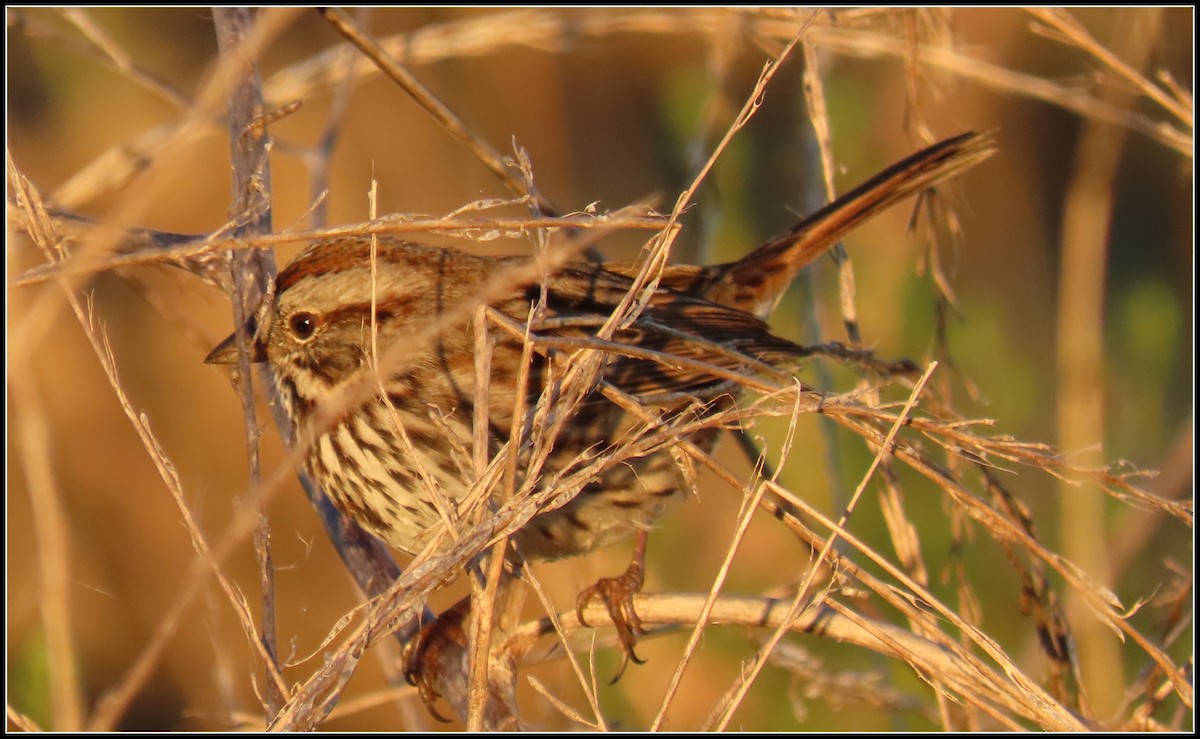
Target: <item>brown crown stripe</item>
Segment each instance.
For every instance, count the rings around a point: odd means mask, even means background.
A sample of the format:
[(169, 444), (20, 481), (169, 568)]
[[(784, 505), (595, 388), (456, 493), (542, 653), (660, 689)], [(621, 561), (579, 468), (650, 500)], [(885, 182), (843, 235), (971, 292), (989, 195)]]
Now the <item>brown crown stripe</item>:
[[(322, 276), (362, 268), (370, 260), (370, 240), (347, 239), (318, 242), (282, 271), (277, 278), (277, 291), (282, 292), (310, 276)], [(448, 262), (451, 258), (486, 261), (486, 258), (455, 250), (444, 249), (386, 238), (379, 238), (375, 258), (380, 263)]]
[(331, 274), (361, 267), (361, 247), (333, 242), (322, 244), (285, 268), (277, 277), (277, 291), (282, 292), (309, 276)]

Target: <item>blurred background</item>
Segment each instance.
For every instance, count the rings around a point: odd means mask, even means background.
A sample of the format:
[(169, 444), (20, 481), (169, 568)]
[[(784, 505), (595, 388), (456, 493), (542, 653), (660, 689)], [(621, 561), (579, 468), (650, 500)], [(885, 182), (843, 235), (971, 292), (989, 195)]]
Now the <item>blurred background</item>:
[[(958, 242), (942, 244), (940, 258), (958, 302), (945, 323), (955, 404), (966, 417), (996, 419), (995, 432), (1061, 446), (1061, 362), (1065, 212), (1086, 139), (1104, 113), (1075, 101), (1102, 101), (1124, 112), (1111, 193), (1111, 223), (1091, 249), (1103, 272), (1102, 361), (1094, 398), (1103, 427), (1061, 450), (1163, 474), (1134, 482), (1164, 497), (1187, 498), (1192, 491), (1193, 329), (1192, 9), (1073, 9), (1070, 15), (1102, 48), (1137, 57), (1136, 70), (1188, 92), (1186, 125), (1079, 46), (1038, 30), (1038, 18), (1019, 9), (835, 12), (818, 18), (807, 35), (822, 84), (839, 193), (931, 141), (971, 130), (993, 131), (1000, 153), (946, 188), (962, 228)], [(482, 137), (503, 152), (527, 149), (538, 188), (562, 211), (615, 209), (651, 196), (667, 212), (741, 108), (766, 60), (780, 52), (808, 11), (408, 9), (370, 12), (359, 17), (377, 38), (406, 37), (409, 68)], [(45, 546), (30, 495), (54, 496), (61, 514), (74, 658), (86, 710), (125, 675), (179, 595), (180, 576), (195, 556), (179, 515), (56, 285), (9, 288), (8, 371), (25, 379), (8, 393), (7, 584), (8, 706), (55, 730), (43, 612)], [(102, 219), (137, 193), (139, 226), (204, 234), (226, 223), (230, 200), (229, 140), (218, 119), (153, 165), (150, 187), (127, 183), (107, 155), (134, 159), (150, 131), (178, 120), (212, 71), (217, 54), (211, 16), (205, 9), (7, 10), (7, 129), (10, 160), (52, 203)], [(240, 410), (226, 371), (201, 363), (232, 327), (228, 298), (188, 274), (147, 266), (86, 281), (94, 324), (108, 335), (122, 385), (177, 469), (187, 504), (206, 533), (217, 536), (247, 488)], [(674, 255), (678, 261), (734, 259), (823, 203), (818, 149), (804, 100), (804, 56), (797, 49), (770, 84), (757, 114), (725, 150), (685, 217)], [(378, 179), (379, 213), (445, 214), (475, 200), (509, 196), (492, 175), (393, 84), (369, 73), (348, 89), (327, 182), (327, 225), (365, 221), (371, 178)], [(228, 729), (261, 714), (250, 675), (261, 679), (246, 639), (216, 587), (189, 605), (120, 729)], [(1070, 550), (1070, 497), (1083, 495), (1098, 506), (1084, 533), (1102, 548), (1100, 568), (1081, 565), (1129, 606), (1191, 581), (1191, 530), (1175, 520), (1120, 504), (1094, 489), (1065, 487), (1046, 473), (1010, 467), (1002, 478), (1032, 513), (1038, 537), (1052, 551)], [(331, 119), (341, 66), (319, 60), (342, 40), (313, 10), (296, 13), (261, 60), (264, 90), (275, 105), (299, 98), (303, 107), (271, 127), (274, 230), (306, 227), (313, 202), (312, 149)], [(905, 234), (913, 207), (904, 204), (849, 237), (863, 342), (884, 357), (932, 358), (938, 314), (925, 241)], [(288, 670), (299, 679), (318, 667), (321, 638), (361, 599), (295, 484), (270, 501), (281, 651), (288, 659), (319, 655)], [(738, 714), (742, 728), (760, 730), (921, 730), (940, 726), (926, 710), (864, 709), (861, 695), (821, 692), (781, 669), (766, 670)], [(707, 592), (730, 535), (741, 495), (713, 483), (650, 538), (648, 591)], [(871, 458), (861, 441), (802, 418), (780, 481), (833, 514)], [(995, 541), (977, 535), (965, 567), (979, 581), (980, 625), (1039, 678), (1036, 633), (1018, 607), (1020, 586)], [(761, 635), (711, 626), (667, 726), (691, 729), (731, 681)], [(771, 325), (796, 340), (845, 340), (833, 263), (822, 259), (780, 306)], [(687, 634), (639, 646), (650, 665), (631, 668), (601, 699), (621, 727), (647, 726)], [(729, 591), (762, 592), (797, 580), (805, 555), (784, 530), (763, 519), (735, 564)], [(928, 687), (903, 667), (846, 646), (793, 637), (817, 662), (871, 674), (929, 706)], [(952, 545), (941, 492), (914, 486), (907, 499), (936, 588), (944, 579)], [(581, 587), (626, 566), (627, 545), (537, 570), (565, 608)], [(350, 730), (436, 727), (412, 698), (329, 719), (324, 728)], [(1095, 653), (1111, 653), (1128, 677), (1091, 694), (1101, 717), (1117, 715), (1121, 690), (1146, 663), (1104, 629)], [(226, 572), (257, 610), (257, 579), (252, 547), (246, 542), (225, 559)], [(363, 660), (345, 699), (370, 695), (384, 686), (380, 652)], [(869, 496), (852, 520), (855, 533), (887, 549), (882, 515)], [(27, 238), (7, 239), (8, 281), (43, 259)], [(635, 259), (648, 233), (627, 230), (600, 244), (608, 257)], [(526, 716), (551, 728), (571, 725), (535, 697)], [(777, 460), (785, 423), (755, 427)], [(574, 682), (561, 662), (535, 669), (540, 679)], [(281, 459), (277, 434), (265, 428), (265, 469)], [(918, 41), (944, 53), (917, 63), (903, 52)], [(854, 378), (829, 367), (824, 377), (838, 391), (852, 389)], [(522, 254), (528, 242), (499, 239), (486, 249)], [(36, 454), (22, 452), (17, 436), (41, 429)], [(720, 456), (738, 470), (750, 470), (731, 443)], [(1158, 617), (1149, 608), (1134, 625), (1157, 635)], [(618, 659), (602, 652), (600, 680), (606, 683)], [(1186, 637), (1170, 653), (1183, 663), (1193, 648)], [(461, 581), (434, 606), (443, 608), (464, 593)]]

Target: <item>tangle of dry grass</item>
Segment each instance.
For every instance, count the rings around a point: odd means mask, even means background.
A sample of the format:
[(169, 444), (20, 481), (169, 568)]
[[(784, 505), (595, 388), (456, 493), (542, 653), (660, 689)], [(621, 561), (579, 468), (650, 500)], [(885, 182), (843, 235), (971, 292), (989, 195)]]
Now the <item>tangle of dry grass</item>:
[[(326, 228), (317, 195), (310, 204), (311, 226), (247, 236), (244, 208), (204, 238), (136, 228), (179, 152), (218, 131), (228, 90), (254, 81), (237, 59), (258, 58), (297, 23), (297, 11), (263, 11), (236, 52), (227, 48), (195, 95), (157, 78), (83, 9), (61, 12), (72, 33), (43, 14), (21, 13), (24, 30), (81, 50), (171, 106), (177, 117), (124, 141), (62, 179), (45, 207), (20, 168), (20, 152), (8, 151), (9, 232), (24, 231), (44, 251), (44, 265), (25, 260), (8, 285), (23, 301), (10, 327), (10, 416), (37, 523), (40, 601), (54, 711), (46, 728), (108, 730), (119, 726), (211, 582), (217, 582), (219, 609), (233, 614), (247, 646), (219, 645), (242, 656), (241, 688), (252, 686), (258, 710), (236, 711), (234, 701), (202, 707), (230, 725), (305, 731), (400, 703), (402, 728), (421, 729), (426, 718), (399, 681), (392, 635), (406, 636), (437, 593), (466, 571), (471, 593), (470, 647), (445, 646), (433, 682), (469, 729), (532, 728), (546, 723), (601, 730), (615, 726), (596, 651), (612, 645), (555, 600), (541, 566), (531, 566), (518, 581), (501, 567), (505, 542), (538, 512), (567, 502), (604, 467), (669, 447), (698, 497), (726, 496), (743, 501), (736, 518), (702, 535), (724, 557), (699, 592), (646, 592), (635, 601), (650, 643), (681, 629), (689, 634), (675, 664), (661, 656), (642, 669), (672, 675), (642, 709), (648, 728), (733, 728), (762, 718), (753, 690), (775, 669), (810, 687), (794, 706), (854, 700), (945, 730), (986, 729), (1192, 728), (1190, 566), (1154, 561), (1155, 588), (1131, 591), (1070, 557), (1031, 511), (1023, 492), (1038, 475), (1059, 479), (1097, 504), (1157, 515), (1163, 530), (1191, 532), (1192, 502), (1156, 493), (1139, 472), (988, 431), (994, 422), (958, 413), (946, 377), (957, 371), (943, 335), (922, 378), (852, 364), (854, 389), (839, 392), (833, 379), (801, 384), (788, 370), (703, 368), (747, 393), (740, 406), (709, 415), (658, 416), (600, 380), (603, 361), (615, 355), (665, 362), (689, 362), (612, 342), (612, 331), (641, 309), (701, 188), (778, 83), (772, 80), (798, 43), (807, 66), (806, 93), (828, 194), (833, 194), (835, 135), (821, 73), (825, 58), (883, 58), (901, 64), (912, 96), (935, 71), (990, 90), (1043, 101), (1088, 121), (1152, 140), (1190, 164), (1192, 111), (1186, 84), (1112, 52), (1067, 11), (1031, 10), (1030, 31), (1071, 47), (1099, 68), (1099, 93), (998, 65), (952, 45), (943, 17), (882, 9), (820, 13), (767, 10), (528, 9), (480, 13), (377, 39), (346, 14), (329, 12), (339, 29), (374, 60), (336, 48), (308, 55), (265, 77), (260, 108), (242, 103), (240, 130), (260, 136), (303, 100), (364, 85), (382, 67), (434, 117), (494, 173), (512, 197), (479, 199), (442, 217), (400, 215)], [(345, 606), (306, 659), (285, 658), (270, 624), (290, 618), (268, 587), (257, 624), (245, 593), (275, 573), (268, 556), (255, 576), (233, 576), (232, 563), (324, 424), (379, 392), (373, 373), (350, 382), (299, 440), (245, 489), (218, 532), (205, 531), (175, 461), (123, 385), (115, 355), (85, 297), (90, 281), (110, 273), (133, 276), (153, 263), (177, 266), (229, 291), (229, 255), (345, 234), (438, 234), (478, 242), (514, 236), (535, 241), (534, 260), (495, 277), (487, 290), (405, 346), (380, 353), (373, 365), (384, 373), (402, 368), (408, 352), (468, 316), (476, 333), (480, 377), (487, 377), (487, 348), (502, 333), (524, 340), (526, 367), (536, 352), (550, 359), (551, 379), (540, 394), (519, 393), (514, 416), (531, 418), (493, 458), (460, 450), (478, 480), (462, 502), (444, 502), (445, 518), (403, 572), (331, 514), (324, 519), (366, 602)], [(517, 48), (564, 55), (577, 43), (627, 38), (713, 40), (711, 78), (729, 81), (731, 48), (767, 51), (757, 81), (737, 93), (712, 91), (687, 182), (666, 217), (644, 204), (564, 214), (534, 184), (535, 163), (514, 145), (515, 167), (413, 73), (443, 61), (499, 58)], [(54, 430), (42, 423), (45, 390), (26, 361), (56, 337), (56, 313), (68, 306), (171, 499), (194, 556), (163, 599), (152, 632), (113, 681), (85, 696), (75, 665), (85, 660), (70, 619), (71, 536), (66, 497), (47, 466)], [(591, 341), (550, 337), (536, 307), (523, 324), (486, 309), (489, 297), (583, 255), (607, 234), (652, 229), (635, 286)], [(870, 462), (841, 457), (857, 493), (845, 503), (824, 509), (784, 482), (784, 462), (808, 454), (791, 443), (799, 425), (824, 418), (869, 450)], [(559, 432), (583, 398), (595, 388), (645, 420), (641, 428), (613, 448), (596, 450), (560, 471), (543, 469)], [(680, 727), (680, 710), (702, 669), (702, 641), (719, 626), (749, 632), (752, 660), (714, 689), (704, 718)], [(804, 554), (778, 558), (772, 586), (748, 595), (729, 592), (759, 511), (792, 536)], [(685, 441), (701, 428), (754, 429), (785, 423), (783, 439), (770, 438), (749, 474)], [(1005, 571), (1018, 582), (1020, 624), (998, 626), (978, 611), (990, 583), (978, 569)], [(1066, 600), (1078, 601), (1124, 655), (1115, 667), (1092, 667), (1081, 657), (1101, 635), (1079, 642), (1080, 616), (1063, 612)], [(800, 653), (810, 643), (880, 655), (915, 680)], [(841, 318), (857, 348), (860, 296), (848, 261), (839, 271)], [(929, 199), (924, 235), (936, 244), (959, 230), (944, 199)], [(327, 173), (346, 108), (333, 107), (323, 141), (307, 159), (316, 173)], [(270, 197), (271, 186), (252, 156), (233, 162), (246, 191)], [(861, 506), (879, 488), (885, 535), (864, 535)], [(347, 690), (374, 656), (388, 679), (368, 695)], [(1119, 705), (1095, 704), (1094, 669), (1118, 681)], [(114, 192), (117, 205), (95, 222), (69, 212)], [(40, 723), (9, 697), (9, 725), (35, 729)], [(919, 135), (929, 132), (928, 109), (914, 102), (907, 125)], [(955, 304), (948, 278), (933, 258), (941, 309)], [(534, 668), (567, 660), (557, 682), (534, 676)], [(1157, 634), (1134, 618), (1149, 608), (1164, 614)], [(583, 613), (591, 627), (606, 624), (607, 611), (593, 606)], [(931, 522), (922, 501), (939, 500), (943, 515)], [(940, 546), (955, 551), (938, 567), (927, 561)], [(971, 544), (991, 553), (981, 565), (964, 552)], [(480, 215), (494, 209), (525, 210), (522, 215)], [(321, 174), (313, 191), (329, 192)], [(259, 529), (260, 550), (272, 533)]]

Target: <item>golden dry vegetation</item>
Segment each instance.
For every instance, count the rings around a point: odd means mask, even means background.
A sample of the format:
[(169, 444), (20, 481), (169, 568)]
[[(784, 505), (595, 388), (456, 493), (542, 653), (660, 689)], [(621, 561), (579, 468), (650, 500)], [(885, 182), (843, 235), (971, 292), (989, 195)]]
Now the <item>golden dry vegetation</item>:
[[(743, 516), (743, 501), (761, 487), (736, 443), (724, 443), (715, 458), (741, 485), (704, 471), (692, 503), (661, 522), (650, 541), (646, 612), (676, 626), (642, 640), (639, 664), (608, 686), (620, 660), (609, 629), (573, 631), (576, 663), (548, 653), (558, 640), (546, 635), (517, 672), (520, 718), (527, 727), (793, 730), (1192, 729), (1193, 230), (1192, 9), (955, 10), (633, 9), (404, 9), (355, 13), (355, 18), (466, 124), (466, 136), (514, 159), (521, 150), (544, 202), (581, 220), (635, 206), (670, 215), (681, 192), (697, 183), (670, 253), (675, 261), (731, 260), (877, 170), (929, 142), (968, 130), (991, 131), (999, 153), (940, 192), (937, 209), (894, 208), (847, 239), (853, 283), (827, 259), (806, 272), (771, 321), (778, 333), (803, 342), (846, 341), (850, 307), (866, 348), (935, 368), (920, 391), (896, 382), (882, 388), (834, 361), (813, 361), (799, 377), (830, 394), (825, 413), (790, 413), (802, 396), (781, 394), (749, 432), (779, 471), (776, 487), (810, 507), (808, 544), (762, 511)], [(396, 676), (397, 645), (386, 637), (366, 651), (344, 684), (330, 673), (368, 621), (361, 596), (294, 480), (268, 412), (259, 405), (266, 489), (248, 484), (242, 413), (227, 374), (200, 361), (232, 326), (228, 296), (183, 271), (150, 264), (46, 275), (47, 256), (16, 228), (28, 218), (12, 205), (20, 173), (50, 205), (114, 224), (207, 235), (230, 221), (230, 144), (212, 15), (204, 9), (8, 9), (7, 91), (9, 179), (7, 617), (9, 727), (170, 730), (320, 726), (332, 730), (421, 730), (440, 727)], [(270, 191), (275, 233), (365, 222), (373, 179), (379, 213), (413, 216), (417, 238), (521, 254), (546, 230), (505, 228), (530, 213), (473, 152), (310, 9), (263, 15), (262, 88), (270, 108), (301, 104), (271, 123)], [(263, 499), (273, 551), (280, 693), (272, 700), (257, 642), (263, 601), (251, 530)], [(558, 612), (569, 612), (579, 589), (626, 566), (628, 547), (615, 546), (587, 557), (531, 568)], [(788, 634), (745, 624), (768, 597), (832, 616), (825, 634), (811, 624)], [(643, 228), (615, 228), (597, 245), (608, 258), (636, 258), (654, 232)], [(727, 625), (709, 624), (694, 638), (697, 609), (719, 578)], [(877, 446), (899, 417), (914, 419), (897, 437), (909, 450), (873, 469)], [(79, 241), (73, 264), (108, 259), (115, 237)], [(468, 592), (462, 577), (430, 598), (438, 611)], [(524, 599), (527, 624), (547, 611), (532, 591)], [(476, 227), (447, 230), (436, 223), (449, 214)], [(749, 528), (722, 570), (742, 522)], [(278, 247), (282, 265), (300, 245)]]

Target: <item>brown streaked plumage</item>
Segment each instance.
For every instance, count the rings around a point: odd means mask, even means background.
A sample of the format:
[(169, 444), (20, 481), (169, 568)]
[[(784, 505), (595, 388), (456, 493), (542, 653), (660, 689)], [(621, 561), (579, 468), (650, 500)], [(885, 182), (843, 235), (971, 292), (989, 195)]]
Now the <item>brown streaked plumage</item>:
[[(364, 365), (370, 353), (371, 304), (374, 292), (380, 354), (407, 343), (494, 284), (493, 276), (527, 260), (511, 257), (484, 257), (380, 237), (372, 286), (369, 237), (357, 237), (315, 243), (278, 274), (274, 296), (256, 336), (253, 359), (272, 363), (284, 404), (301, 429), (311, 422), (318, 405)], [(304, 466), (343, 511), (395, 548), (411, 553), (419, 550), (440, 518), (430, 484), (449, 502), (463, 498), (472, 483), (471, 445), (475, 394), (474, 336), (466, 313), (441, 328), (434, 341), (416, 346), (385, 382), (388, 404), (376, 397), (345, 413), (313, 442)], [(772, 334), (765, 320), (795, 275), (861, 222), (902, 199), (964, 171), (993, 153), (988, 136), (965, 134), (934, 145), (899, 162), (734, 263), (711, 266), (670, 266), (638, 317), (611, 337), (613, 342), (700, 361), (713, 367), (744, 371), (804, 356), (805, 349)], [(513, 538), (525, 557), (556, 558), (585, 552), (647, 528), (683, 496), (681, 475), (668, 447), (613, 462), (567, 504), (541, 512)], [(664, 414), (712, 413), (733, 403), (736, 386), (696, 366), (613, 354), (600, 370), (602, 379)], [(637, 265), (576, 263), (554, 271), (545, 282), (546, 305), (541, 335), (590, 338), (630, 289)], [(542, 472), (543, 479), (638, 433), (641, 422), (594, 390), (563, 429)], [(488, 413), (492, 452), (510, 436), (522, 344), (502, 335), (492, 358)], [(543, 290), (536, 281), (527, 280), (510, 286), (488, 305), (523, 324)], [(238, 355), (232, 335), (207, 357), (209, 363), (234, 363)], [(533, 368), (529, 398), (538, 398), (549, 361), (539, 357)], [(690, 439), (704, 450), (714, 447), (717, 430), (707, 428)]]

